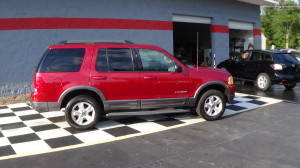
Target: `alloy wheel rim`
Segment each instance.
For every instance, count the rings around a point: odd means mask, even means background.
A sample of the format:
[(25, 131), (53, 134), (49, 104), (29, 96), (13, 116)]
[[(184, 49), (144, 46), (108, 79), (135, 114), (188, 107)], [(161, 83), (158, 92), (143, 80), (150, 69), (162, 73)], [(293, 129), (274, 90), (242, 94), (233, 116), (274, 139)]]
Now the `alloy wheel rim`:
[(210, 116), (215, 116), (219, 114), (222, 110), (223, 108), (223, 104), (221, 99), (220, 98), (220, 97), (213, 95), (214, 96), (210, 96), (205, 100), (204, 105), (204, 109), (206, 114)]
[(258, 79), (258, 86), (261, 88), (265, 88), (267, 84), (267, 80), (265, 76), (260, 76)]
[(71, 117), (73, 121), (77, 124), (82, 126), (87, 125), (93, 122), (95, 118), (95, 111), (94, 107), (90, 104), (86, 102), (80, 102), (76, 104), (75, 104), (72, 109), (71, 113)]

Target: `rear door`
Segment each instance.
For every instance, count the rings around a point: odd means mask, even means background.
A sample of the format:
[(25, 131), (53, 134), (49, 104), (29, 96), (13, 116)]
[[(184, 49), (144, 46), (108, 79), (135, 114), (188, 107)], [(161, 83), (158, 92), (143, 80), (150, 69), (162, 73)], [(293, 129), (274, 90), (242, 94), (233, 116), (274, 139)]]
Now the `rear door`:
[(135, 71), (137, 67), (136, 67), (134, 59), (132, 52), (130, 48), (110, 47), (105, 48), (97, 47), (95, 49), (92, 67), (91, 66), (91, 71), (90, 84), (95, 87), (99, 89), (105, 96), (108, 110), (127, 109), (139, 109), (140, 107), (139, 101), (141, 92), (140, 87), (140, 78), (139, 73)]

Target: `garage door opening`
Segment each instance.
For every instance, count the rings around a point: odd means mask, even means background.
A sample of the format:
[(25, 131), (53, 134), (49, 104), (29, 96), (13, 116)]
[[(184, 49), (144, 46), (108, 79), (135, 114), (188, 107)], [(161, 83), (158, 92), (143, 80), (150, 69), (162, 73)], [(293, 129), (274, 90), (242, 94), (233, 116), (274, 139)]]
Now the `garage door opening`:
[(229, 21), (229, 42), (230, 56), (237, 56), (239, 55), (246, 50), (250, 50), (254, 49), (254, 40), (253, 29), (253, 25), (252, 23), (233, 21)]
[(198, 54), (198, 65), (203, 66), (211, 66), (212, 64), (211, 47), (211, 25), (209, 24), (194, 23), (180, 22), (173, 22), (174, 55), (176, 57), (184, 63), (186, 63), (190, 65), (197, 65), (197, 52)]

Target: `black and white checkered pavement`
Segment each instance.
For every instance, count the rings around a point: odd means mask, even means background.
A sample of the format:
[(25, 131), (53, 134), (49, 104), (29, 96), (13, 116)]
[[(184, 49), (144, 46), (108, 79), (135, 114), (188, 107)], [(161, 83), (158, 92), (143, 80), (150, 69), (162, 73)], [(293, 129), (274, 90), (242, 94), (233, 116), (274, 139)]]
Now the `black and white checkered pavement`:
[[(40, 113), (34, 110), (26, 103), (12, 105), (0, 106), (0, 159), (5, 156), (19, 154), (23, 154), (42, 151), (79, 144), (109, 140), (119, 137), (139, 133), (143, 133), (152, 132), (158, 130), (162, 130), (169, 127), (199, 120), (197, 116), (190, 112), (146, 115), (140, 115), (128, 116), (130, 115), (108, 116), (101, 119), (95, 129), (86, 131), (79, 131), (69, 126), (65, 120), (63, 111), (58, 111), (46, 112)], [(263, 105), (268, 105), (280, 102), (280, 100), (241, 94), (236, 94), (233, 104), (228, 104), (224, 115), (228, 115), (244, 111), (248, 109), (257, 108)]]

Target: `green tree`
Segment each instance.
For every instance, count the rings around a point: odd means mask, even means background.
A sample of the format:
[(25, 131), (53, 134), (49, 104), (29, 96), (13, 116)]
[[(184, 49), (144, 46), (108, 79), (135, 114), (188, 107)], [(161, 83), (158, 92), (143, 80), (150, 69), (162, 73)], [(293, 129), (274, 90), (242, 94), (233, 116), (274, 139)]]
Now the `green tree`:
[(280, 5), (272, 6), (267, 6), (263, 8), (262, 19), (262, 30), (267, 38), (267, 46), (269, 49), (272, 44), (279, 48), (300, 48), (300, 30), (299, 32), (300, 24), (300, 9), (297, 3), (291, 0), (281, 0)]

